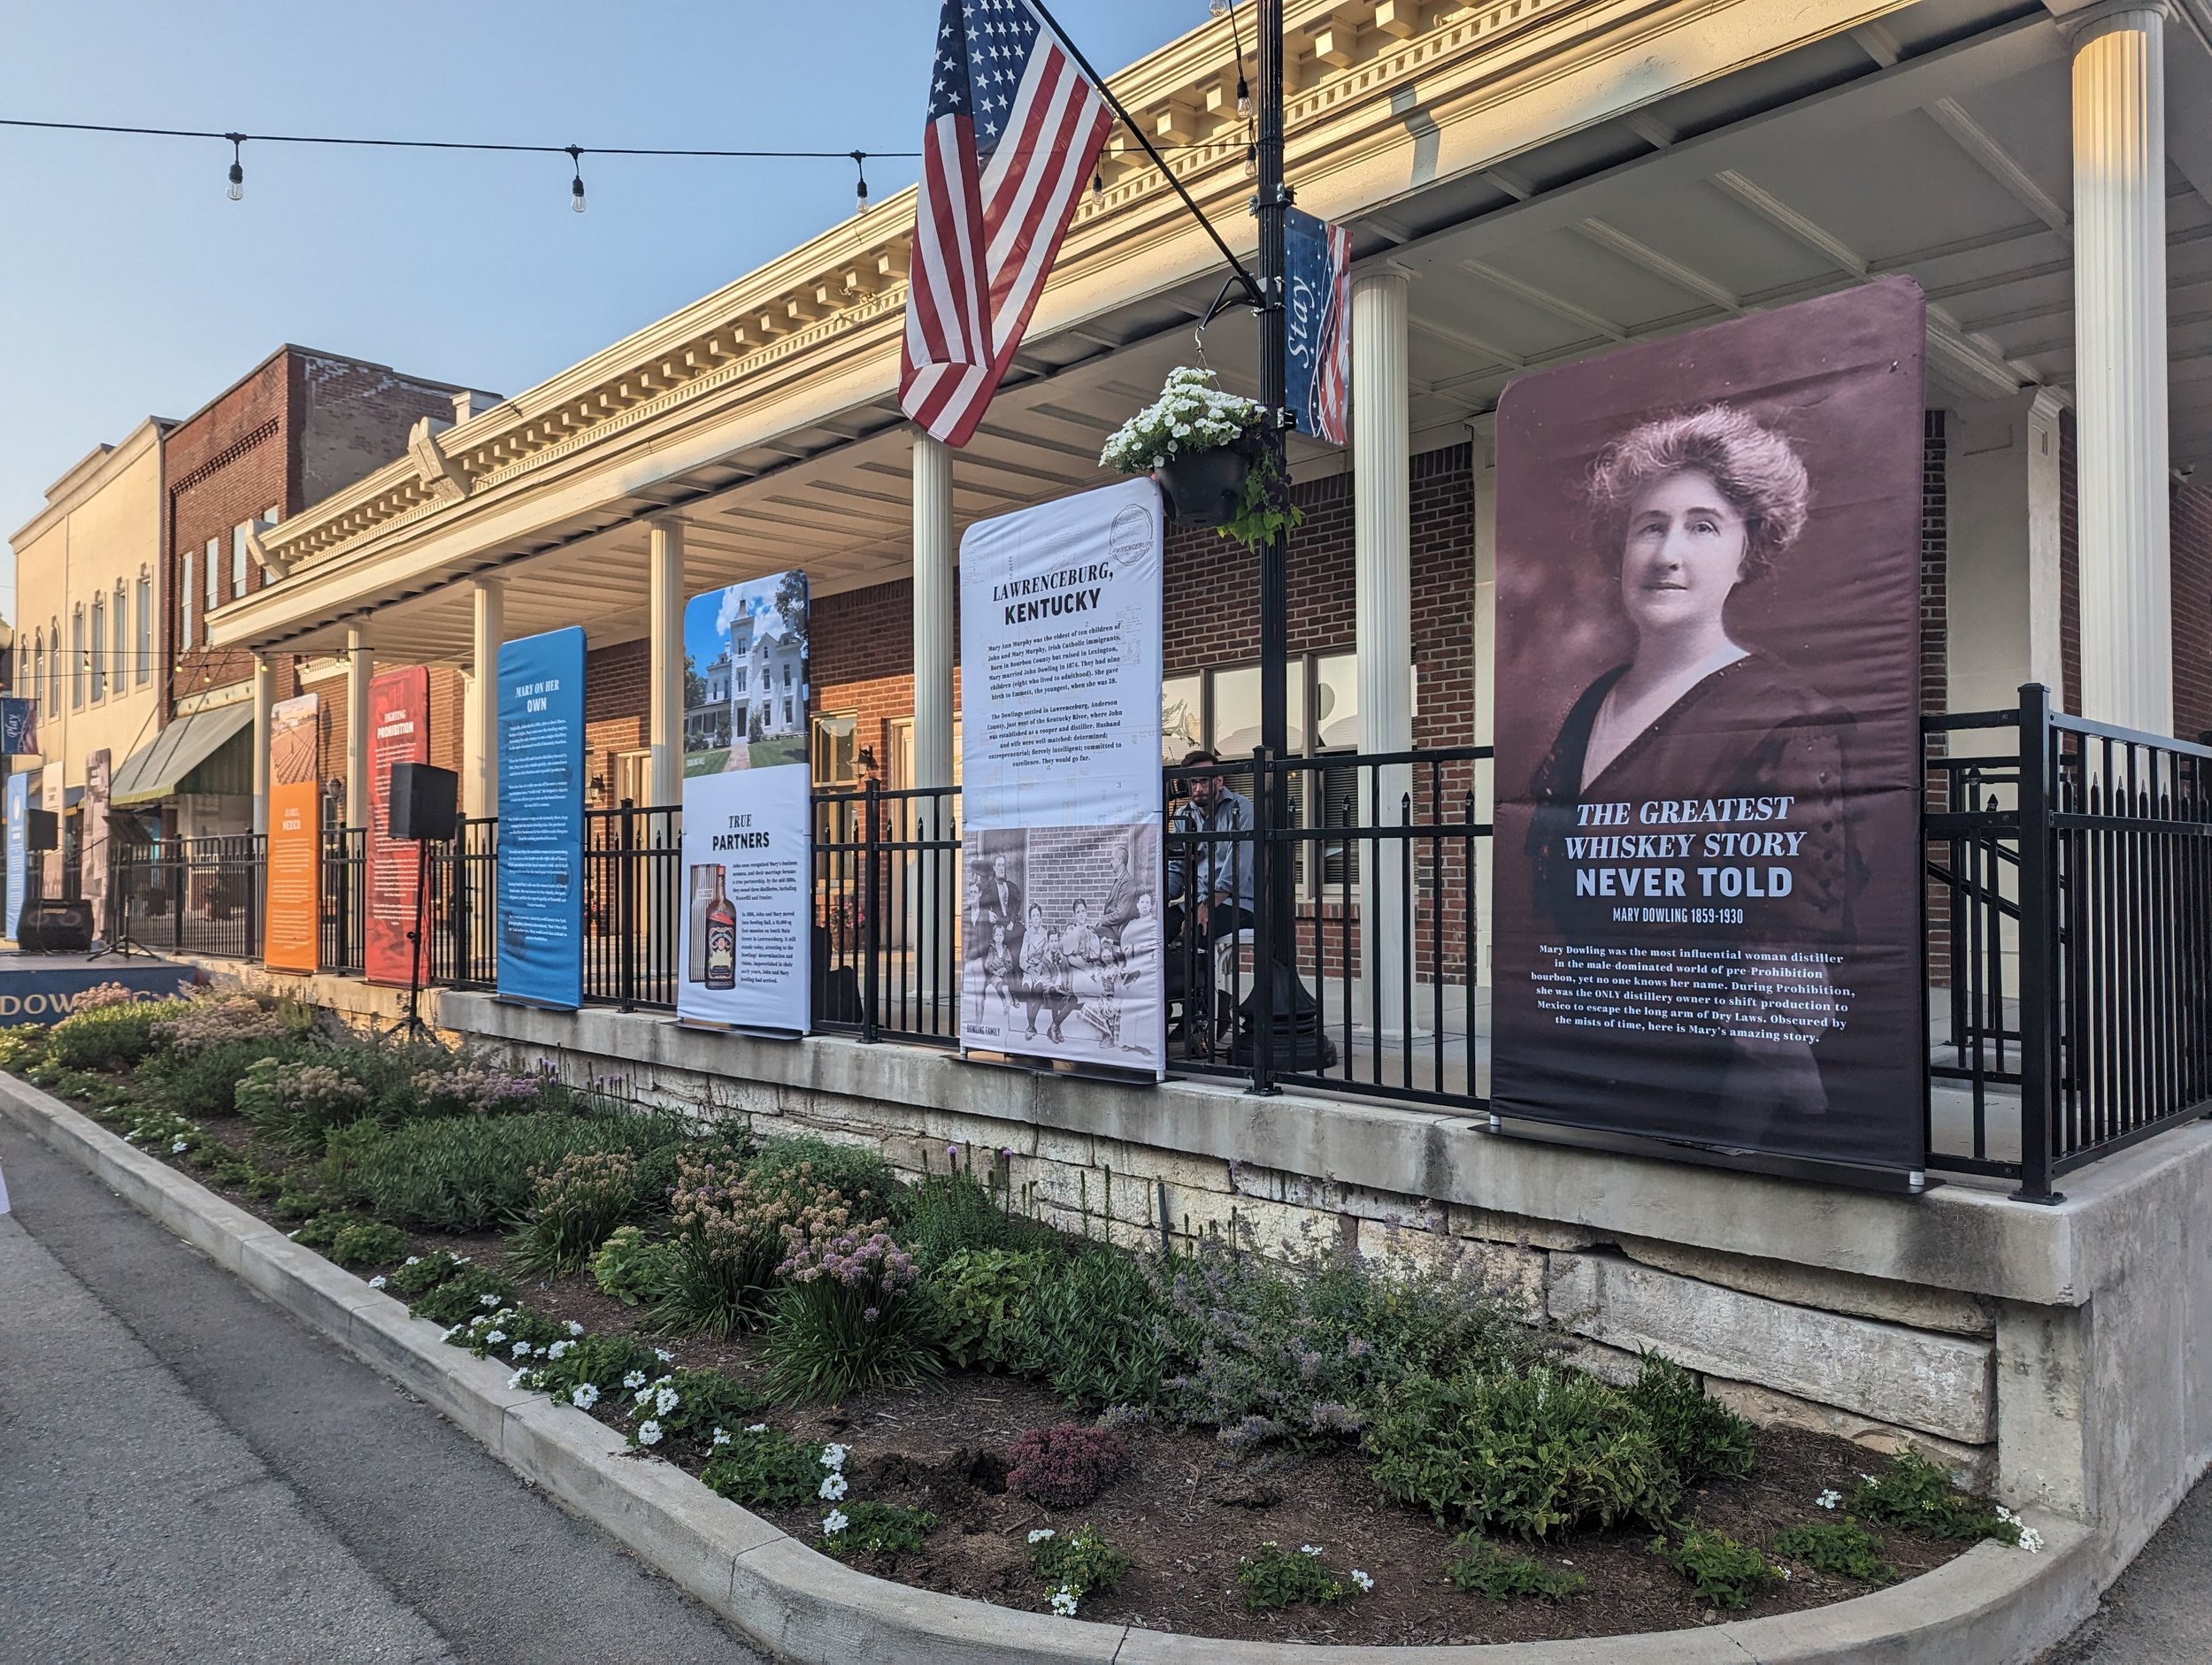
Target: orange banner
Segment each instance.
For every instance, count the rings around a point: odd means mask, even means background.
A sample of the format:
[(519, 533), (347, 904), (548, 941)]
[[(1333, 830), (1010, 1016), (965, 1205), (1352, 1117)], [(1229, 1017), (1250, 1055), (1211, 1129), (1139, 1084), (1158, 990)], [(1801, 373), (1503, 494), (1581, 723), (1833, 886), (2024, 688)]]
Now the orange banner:
[(311, 973), (319, 968), (319, 785), (317, 777), (319, 698), (311, 693), (272, 706), (270, 725), (269, 793), (263, 954), (267, 969)]

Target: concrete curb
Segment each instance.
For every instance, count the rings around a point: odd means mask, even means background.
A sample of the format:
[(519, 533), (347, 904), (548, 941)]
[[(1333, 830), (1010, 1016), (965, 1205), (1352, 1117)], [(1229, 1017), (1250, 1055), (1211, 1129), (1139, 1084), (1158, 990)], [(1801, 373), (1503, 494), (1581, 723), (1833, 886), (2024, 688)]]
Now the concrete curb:
[(1970, 1658), (1993, 1665), (2026, 1665), (2093, 1609), (2102, 1583), (2093, 1533), (2075, 1522), (2032, 1515), (2047, 1545), (2038, 1556), (1985, 1543), (1906, 1584), (1810, 1611), (1685, 1630), (1558, 1642), (1432, 1647), (1334, 1647), (1230, 1641), (1064, 1620), (923, 1591), (864, 1575), (819, 1554), (667, 1463), (633, 1454), (618, 1434), (583, 1413), (507, 1385), (506, 1369), (444, 1345), (439, 1326), (409, 1316), (404, 1307), (25, 1081), (0, 1073), (0, 1111), (302, 1321), (442, 1413), (521, 1476), (632, 1549), (778, 1658), (810, 1665), (1018, 1665), (1058, 1661), (1152, 1665), (1940, 1665)]

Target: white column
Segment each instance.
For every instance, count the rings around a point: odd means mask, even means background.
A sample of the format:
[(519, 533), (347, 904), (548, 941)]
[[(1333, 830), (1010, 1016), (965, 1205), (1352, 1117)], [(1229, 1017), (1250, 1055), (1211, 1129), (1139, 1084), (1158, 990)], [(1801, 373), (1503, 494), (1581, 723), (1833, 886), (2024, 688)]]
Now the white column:
[(2172, 733), (2162, 35), (2164, 0), (2118, 0), (2078, 12), (2066, 22), (2072, 36), (2072, 129), (2075, 179), (2074, 293), (2077, 370), (2082, 710), (2089, 717), (2163, 733)]
[[(1412, 665), (1409, 498), (1410, 434), (1407, 277), (1393, 270), (1355, 278), (1352, 293), (1351, 403), (1356, 562), (1356, 626), (1360, 748), (1363, 752), (1400, 752), (1412, 745)], [(1387, 1034), (1406, 1030), (1403, 963), (1407, 902), (1397, 848), (1371, 844), (1363, 854), (1362, 971), (1375, 986), (1364, 991), (1357, 1019), (1366, 1021), (1379, 990), (1381, 1024)], [(1374, 771), (1373, 795), (1363, 794), (1357, 813), (1380, 825), (1398, 825), (1412, 774), (1409, 766), (1393, 765)]]
[(487, 818), (496, 815), (498, 796), (497, 656), (503, 639), (504, 579), (482, 577), (472, 581), (472, 659), (465, 725), (464, 774), (464, 809), (470, 818)]
[(269, 792), (269, 752), (271, 710), (274, 696), (275, 671), (266, 654), (253, 655), (253, 725), (252, 734), (253, 832), (265, 835), (268, 829)]
[[(1473, 637), (1474, 701), (1472, 742), (1477, 745), (1494, 744), (1496, 605), (1496, 517), (1495, 419), (1493, 412), (1469, 422), (1474, 526), (1475, 604)], [(1496, 862), (1479, 857), (1476, 879), (1477, 943), (1471, 947), (1471, 968), (1479, 986), (1491, 984), (1492, 885)], [(1492, 765), (1478, 763), (1475, 779), (1477, 818), (1486, 824), (1494, 820), (1495, 777)]]
[(912, 597), (914, 692), (914, 786), (948, 786), (953, 783), (955, 561), (953, 525), (951, 452), (945, 445), (926, 434), (916, 434), (912, 452), (913, 572)]
[(680, 801), (683, 749), (683, 523), (672, 518), (649, 522), (649, 790), (651, 807), (672, 805)]
[(346, 825), (349, 828), (365, 828), (369, 823), (370, 787), (369, 779), (370, 681), (373, 673), (373, 658), (359, 626), (348, 627)]

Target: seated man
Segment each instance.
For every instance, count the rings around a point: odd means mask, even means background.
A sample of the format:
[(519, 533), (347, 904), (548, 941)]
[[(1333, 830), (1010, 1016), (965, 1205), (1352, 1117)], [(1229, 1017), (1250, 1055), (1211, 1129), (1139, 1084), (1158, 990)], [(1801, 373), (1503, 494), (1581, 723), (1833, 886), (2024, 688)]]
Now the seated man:
[[(1171, 821), (1166, 891), (1171, 900), (1167, 917), (1169, 993), (1184, 996), (1185, 1009), (1212, 1010), (1220, 996), (1213, 989), (1213, 944), (1252, 926), (1257, 856), (1251, 802), (1216, 771), (1192, 776), (1187, 802), (1178, 807)], [(1182, 767), (1218, 771), (1218, 760), (1211, 750), (1199, 748), (1185, 755)], [(1223, 1014), (1215, 1011), (1215, 1025), (1223, 1022)]]

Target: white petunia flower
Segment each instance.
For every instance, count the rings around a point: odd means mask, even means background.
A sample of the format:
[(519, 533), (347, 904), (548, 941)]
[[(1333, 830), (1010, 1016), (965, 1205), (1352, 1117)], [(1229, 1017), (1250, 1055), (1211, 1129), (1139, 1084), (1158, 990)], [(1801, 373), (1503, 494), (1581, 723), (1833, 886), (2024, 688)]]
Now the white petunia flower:
[(1076, 1615), (1079, 1606), (1079, 1598), (1074, 1585), (1064, 1585), (1051, 1597), (1050, 1605), (1054, 1613), (1058, 1616), (1071, 1618)]
[(404, 1265), (412, 1265), (419, 1263), (420, 1257), (416, 1255), (411, 1255), (405, 1258)]
[(2032, 1554), (2037, 1553), (2042, 1548), (2044, 1540), (2038, 1529), (2024, 1526), (2020, 1531), (2016, 1547)]
[(672, 1362), (674, 1358), (672, 1353), (656, 1347), (653, 1350), (657, 1360), (664, 1363)]
[(585, 1333), (585, 1327), (579, 1322), (572, 1320), (567, 1322), (567, 1328), (569, 1335), (572, 1338), (580, 1338)]
[(1306, 1555), (1317, 1557), (1323, 1554), (1322, 1549), (1318, 1546), (1308, 1544), (1301, 1546), (1300, 1554)]
[(522, 1358), (530, 1356), (532, 1350), (531, 1346), (526, 1339), (515, 1343), (511, 1356)]
[(768, 1425), (764, 1423), (757, 1423), (747, 1426), (745, 1431), (750, 1434), (757, 1434), (765, 1432)]
[(574, 1388), (571, 1395), (572, 1403), (580, 1409), (588, 1411), (595, 1405), (600, 1396), (599, 1389), (593, 1384), (587, 1382)]
[(526, 1377), (531, 1373), (526, 1369), (518, 1369), (511, 1375), (507, 1386), (511, 1391), (524, 1387)]
[(624, 1376), (622, 1385), (625, 1388), (631, 1389), (641, 1388), (647, 1380), (641, 1371), (634, 1370)]
[(497, 1329), (489, 1330), (483, 1338), (487, 1342), (495, 1345), (503, 1342), (506, 1339), (504, 1331)]
[(189, 1141), (188, 1138), (180, 1137), (173, 1141), (171, 1147), (173, 1154), (182, 1154), (189, 1148)]
[(549, 1360), (557, 1361), (565, 1355), (572, 1347), (572, 1342), (564, 1340), (554, 1342), (547, 1351), (547, 1355)]
[(663, 1437), (663, 1430), (657, 1421), (649, 1419), (640, 1424), (636, 1435), (639, 1445), (650, 1446), (659, 1443)]
[(661, 1416), (670, 1415), (677, 1407), (680, 1398), (674, 1389), (662, 1386), (657, 1392), (655, 1401), (656, 1412)]
[(368, 1285), (373, 1289), (381, 1289), (387, 1286), (388, 1279), (384, 1275), (379, 1274), (368, 1280)]
[(731, 1438), (726, 1431), (718, 1425), (712, 1431), (710, 1448), (718, 1448), (731, 1442)]
[(850, 1523), (849, 1519), (841, 1510), (833, 1508), (823, 1519), (821, 1525), (824, 1537), (834, 1536), (846, 1529)]
[(1050, 1540), (1057, 1536), (1055, 1529), (1046, 1527), (1031, 1530), (1027, 1536), (1027, 1542), (1033, 1546), (1039, 1543)]
[(1815, 1500), (1816, 1506), (1827, 1510), (1833, 1510), (1838, 1508), (1841, 1500), (1841, 1493), (1836, 1489), (1831, 1488), (1823, 1491)]
[(841, 1472), (833, 1472), (824, 1478), (818, 1489), (818, 1494), (824, 1500), (839, 1501), (847, 1494), (848, 1483)]
[(480, 1297), (480, 1303), (483, 1306), (489, 1308), (497, 1308), (500, 1303), (500, 1298), (495, 1293), (486, 1293)]
[(1371, 1576), (1361, 1569), (1354, 1569), (1348, 1574), (1350, 1580), (1363, 1592), (1371, 1592), (1375, 1582)]
[(841, 1469), (848, 1455), (848, 1447), (843, 1444), (829, 1443), (823, 1447), (820, 1461), (825, 1467), (833, 1469)]

